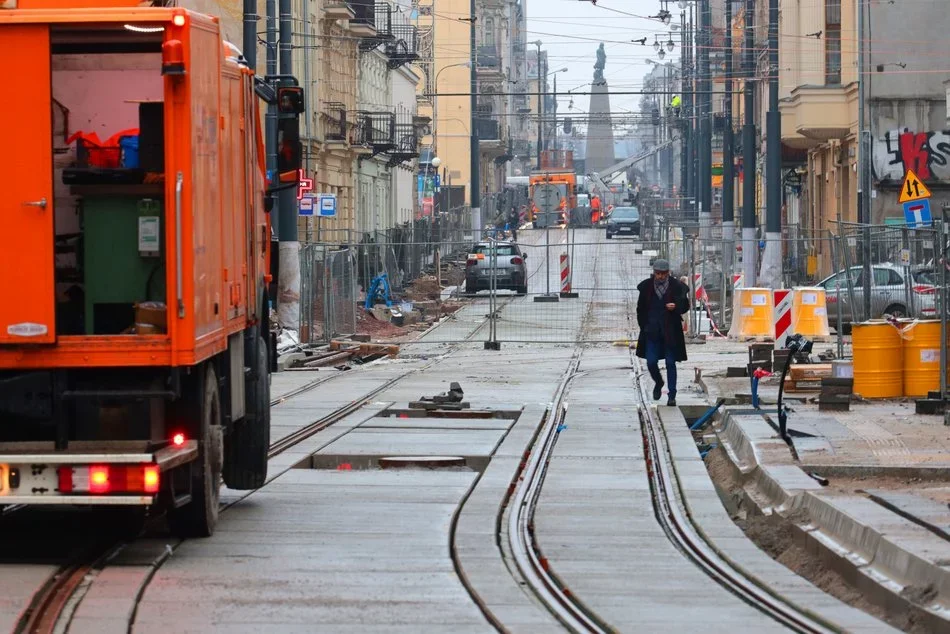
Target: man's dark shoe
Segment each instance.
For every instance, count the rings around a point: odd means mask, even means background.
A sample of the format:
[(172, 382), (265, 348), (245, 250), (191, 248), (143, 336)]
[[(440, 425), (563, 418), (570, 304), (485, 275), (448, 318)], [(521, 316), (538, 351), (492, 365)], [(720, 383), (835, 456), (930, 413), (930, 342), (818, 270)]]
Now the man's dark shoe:
[(661, 381), (656, 383), (653, 390), (653, 400), (660, 400), (662, 394), (662, 390), (665, 384)]
[(676, 406), (676, 404), (675, 395), (671, 394), (670, 394), (668, 398), (667, 406), (672, 407)]

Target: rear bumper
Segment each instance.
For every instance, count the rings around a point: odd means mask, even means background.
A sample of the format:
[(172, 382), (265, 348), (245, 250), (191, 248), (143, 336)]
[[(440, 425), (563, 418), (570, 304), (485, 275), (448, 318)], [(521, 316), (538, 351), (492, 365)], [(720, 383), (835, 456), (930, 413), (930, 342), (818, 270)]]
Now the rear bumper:
[[(80, 469), (94, 465), (106, 465), (112, 467), (146, 465), (156, 465), (162, 473), (196, 460), (198, 456), (198, 441), (191, 440), (178, 447), (170, 446), (154, 451), (136, 451), (133, 443), (114, 442), (109, 444), (121, 448), (111, 451), (93, 451), (104, 443), (85, 441), (73, 443), (73, 450), (64, 452), (30, 450), (35, 447), (40, 448), (38, 443), (5, 443), (0, 446), (0, 505), (69, 505), (92, 506), (146, 506), (154, 504), (160, 493), (149, 494), (126, 492), (111, 494), (79, 493), (61, 493), (58, 489), (59, 469)], [(10, 475), (15, 469), (19, 474), (16, 483)], [(120, 447), (129, 447), (127, 452)]]

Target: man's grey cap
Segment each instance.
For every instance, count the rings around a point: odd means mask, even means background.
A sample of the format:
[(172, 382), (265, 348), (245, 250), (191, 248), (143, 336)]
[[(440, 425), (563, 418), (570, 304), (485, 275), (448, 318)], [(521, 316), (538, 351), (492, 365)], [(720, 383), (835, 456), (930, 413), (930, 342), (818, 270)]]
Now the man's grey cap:
[(654, 261), (653, 266), (653, 271), (664, 272), (669, 272), (670, 268), (669, 262), (665, 259), (659, 258)]

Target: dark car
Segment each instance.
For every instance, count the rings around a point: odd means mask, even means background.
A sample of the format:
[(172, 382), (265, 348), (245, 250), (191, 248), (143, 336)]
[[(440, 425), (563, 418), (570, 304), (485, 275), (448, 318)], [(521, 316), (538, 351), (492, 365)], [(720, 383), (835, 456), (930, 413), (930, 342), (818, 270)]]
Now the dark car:
[[(510, 242), (496, 242), (497, 263), (495, 268), (496, 288), (501, 289), (513, 290), (522, 295), (527, 294), (527, 271), (525, 261), (526, 256), (516, 243)], [(474, 245), (466, 264), (466, 294), (474, 294), (481, 290), (489, 290), (491, 286), (492, 271), (491, 258), (491, 245), (485, 241)]]
[(616, 207), (610, 214), (607, 220), (606, 227), (606, 238), (610, 239), (615, 236), (640, 236), (640, 214), (638, 208), (634, 207)]

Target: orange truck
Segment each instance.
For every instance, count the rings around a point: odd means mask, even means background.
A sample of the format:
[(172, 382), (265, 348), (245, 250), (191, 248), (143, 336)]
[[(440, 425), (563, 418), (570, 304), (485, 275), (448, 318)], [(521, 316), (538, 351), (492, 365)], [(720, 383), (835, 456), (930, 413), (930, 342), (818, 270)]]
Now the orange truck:
[[(291, 78), (257, 78), (234, 46), (223, 40), (218, 19), (176, 7), (152, 6), (139, 0), (3, 0), (0, 4), (0, 57), (20, 88), (0, 104), (0, 127), (6, 150), (0, 154), (0, 223), (0, 504), (125, 506), (134, 517), (166, 512), (171, 529), (183, 536), (210, 536), (217, 520), (220, 481), (235, 489), (258, 489), (266, 480), (270, 427), (270, 374), (274, 350), (268, 320), (270, 197), (275, 189), (295, 186), (300, 162), (299, 120), (304, 94)], [(279, 172), (285, 176), (266, 183), (260, 100), (279, 106)], [(118, 143), (99, 141), (119, 134)]]
[(551, 184), (557, 186), (561, 199), (561, 206), (555, 213), (546, 214), (538, 209), (536, 205), (532, 204), (530, 215), (535, 228), (542, 228), (556, 224), (567, 224), (569, 218), (577, 203), (577, 177), (574, 166), (573, 157), (573, 152), (561, 150), (546, 150), (541, 152), (541, 159), (539, 169), (533, 170), (529, 178), (530, 194), (533, 199), (536, 186), (540, 184)]

